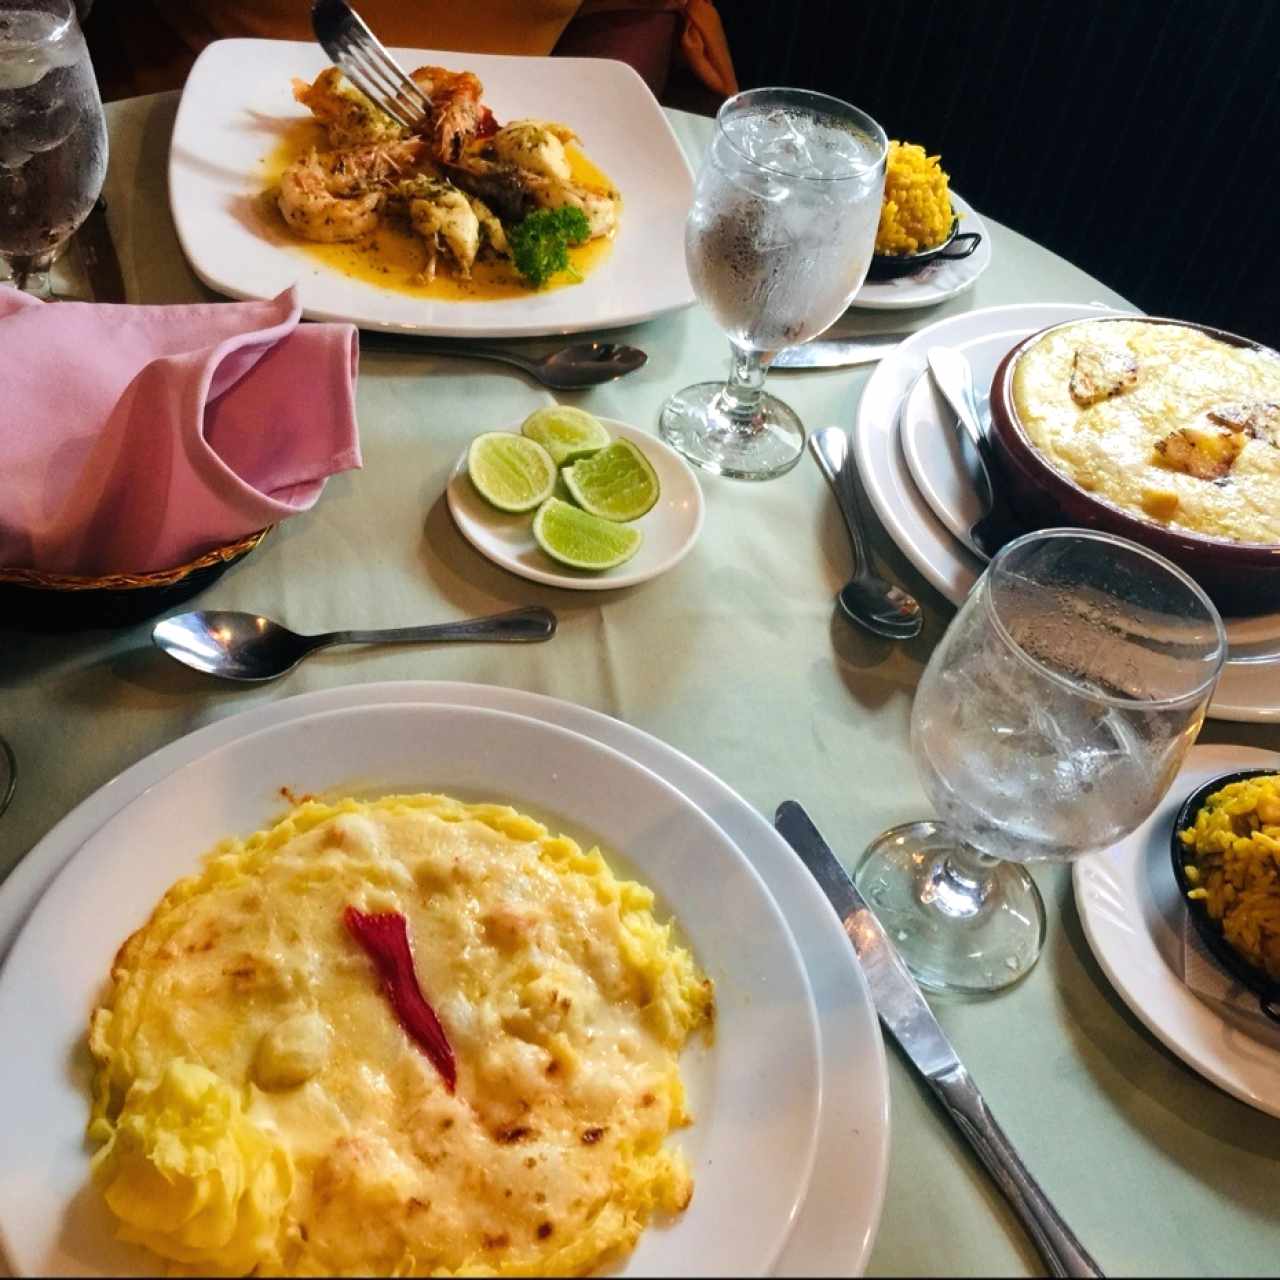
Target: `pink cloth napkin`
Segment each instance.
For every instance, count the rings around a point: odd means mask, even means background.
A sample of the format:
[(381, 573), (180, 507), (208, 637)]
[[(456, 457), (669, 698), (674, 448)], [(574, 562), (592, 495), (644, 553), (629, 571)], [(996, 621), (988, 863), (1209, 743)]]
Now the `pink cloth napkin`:
[(86, 575), (168, 569), (314, 505), (329, 475), (361, 465), (353, 400), (359, 346), (353, 325), (299, 323), (300, 308), (292, 289), (271, 301), (171, 306), (45, 304), (10, 287), (0, 287), (0, 565)]

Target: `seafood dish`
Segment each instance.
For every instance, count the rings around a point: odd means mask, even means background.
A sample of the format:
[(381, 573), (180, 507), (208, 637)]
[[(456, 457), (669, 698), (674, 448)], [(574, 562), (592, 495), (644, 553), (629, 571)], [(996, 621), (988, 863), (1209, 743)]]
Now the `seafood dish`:
[(571, 249), (615, 236), (622, 208), (618, 190), (582, 155), (575, 132), (568, 125), (546, 120), (520, 119), (501, 124), (482, 100), (483, 85), (473, 73), (425, 65), (411, 74), (431, 108), (417, 130), (405, 129), (362, 94), (337, 68), (327, 68), (311, 83), (295, 78), (293, 94), (324, 130), (326, 146), (309, 146), (284, 167), (273, 195), (280, 216), (293, 236), (317, 246), (372, 241), (386, 228), (413, 235), (424, 252), (414, 283), (431, 282), (439, 272), (467, 281), (479, 263), (499, 263), (527, 289), (581, 280)]

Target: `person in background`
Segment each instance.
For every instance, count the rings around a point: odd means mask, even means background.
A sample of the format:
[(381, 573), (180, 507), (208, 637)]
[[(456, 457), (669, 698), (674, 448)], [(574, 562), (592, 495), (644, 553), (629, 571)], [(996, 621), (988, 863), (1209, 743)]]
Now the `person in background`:
[[(738, 87), (722, 23), (712, 0), (465, 0), (356, 0), (355, 7), (384, 45), (439, 49), (459, 52), (608, 57), (625, 61), (636, 69), (656, 95), (669, 105), (710, 113)], [(200, 50), (216, 39), (236, 36), (312, 40), (309, 0), (97, 0), (89, 10), (85, 30), (104, 100), (180, 88)]]

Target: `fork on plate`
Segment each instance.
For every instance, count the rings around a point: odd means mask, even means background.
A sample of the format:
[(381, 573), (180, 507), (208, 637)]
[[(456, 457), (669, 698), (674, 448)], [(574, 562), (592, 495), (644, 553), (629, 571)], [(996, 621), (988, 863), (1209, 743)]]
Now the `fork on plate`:
[(359, 15), (343, 0), (313, 0), (311, 15), (313, 31), (325, 52), (360, 91), (400, 125), (412, 131), (430, 117), (430, 102), (415, 83), (395, 61)]

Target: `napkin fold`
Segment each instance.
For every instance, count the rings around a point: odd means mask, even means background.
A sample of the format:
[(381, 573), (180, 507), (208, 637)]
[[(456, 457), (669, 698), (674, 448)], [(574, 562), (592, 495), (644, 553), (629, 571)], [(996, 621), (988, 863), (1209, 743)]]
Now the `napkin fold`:
[(299, 324), (300, 306), (292, 288), (270, 301), (168, 306), (102, 305), (70, 302), (44, 303), (9, 287), (0, 287), (0, 566), (85, 575), (169, 569), (313, 506), (330, 475), (361, 466), (353, 398), (359, 346), (354, 325)]

